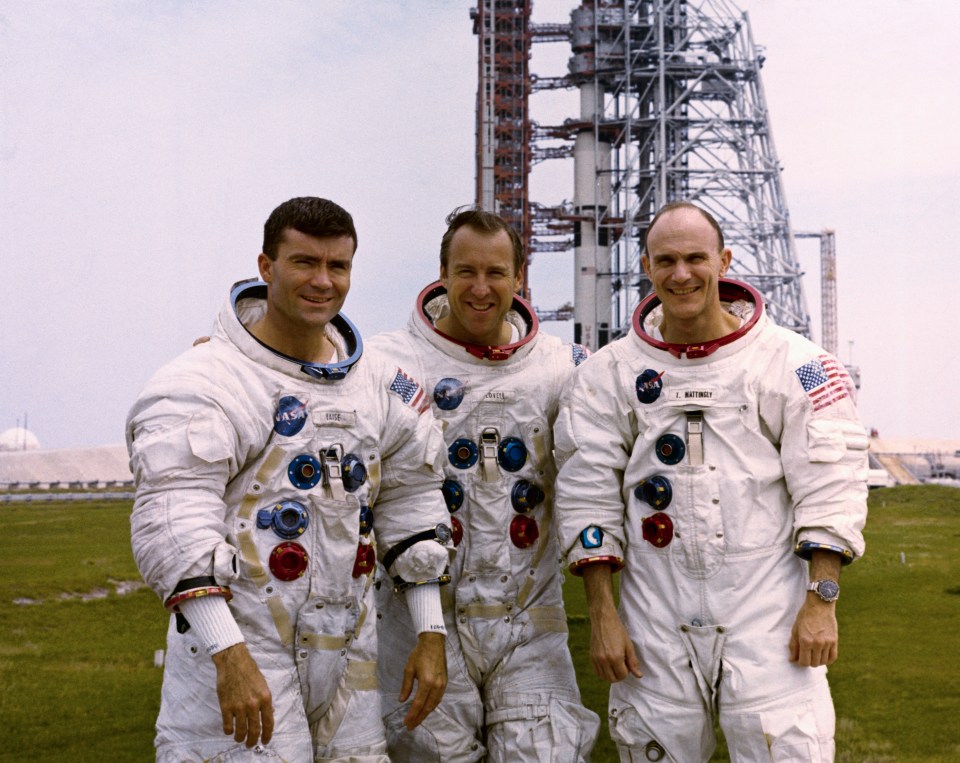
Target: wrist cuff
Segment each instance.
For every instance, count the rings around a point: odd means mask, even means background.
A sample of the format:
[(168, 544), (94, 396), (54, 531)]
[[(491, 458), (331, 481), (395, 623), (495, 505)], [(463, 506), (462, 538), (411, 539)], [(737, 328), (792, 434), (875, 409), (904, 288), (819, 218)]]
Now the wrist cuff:
[(624, 561), (619, 557), (607, 555), (584, 558), (574, 562), (568, 567), (571, 574), (578, 576), (582, 576), (584, 567), (596, 564), (605, 564), (611, 567), (611, 571), (615, 573), (621, 570), (625, 565)]
[(795, 548), (795, 554), (800, 557), (808, 561), (811, 559), (813, 552), (819, 550), (826, 551), (838, 554), (840, 557), (842, 566), (850, 563), (854, 560), (854, 556), (851, 550), (838, 546), (810, 541), (800, 541)]
[(164, 602), (164, 606), (171, 612), (176, 613), (180, 611), (179, 605), (186, 600), (211, 596), (216, 597), (222, 597), (228, 602), (232, 597), (232, 593), (228, 587), (217, 585), (214, 579), (210, 578), (198, 578), (182, 581), (168, 599)]
[(405, 593), (406, 601), (416, 633), (429, 632), (446, 634), (441, 604), (439, 586), (435, 584), (428, 584), (408, 588)]
[(232, 645), (243, 642), (244, 638), (224, 598), (219, 596), (187, 599), (179, 604), (180, 612), (203, 643), (208, 656), (221, 651)]

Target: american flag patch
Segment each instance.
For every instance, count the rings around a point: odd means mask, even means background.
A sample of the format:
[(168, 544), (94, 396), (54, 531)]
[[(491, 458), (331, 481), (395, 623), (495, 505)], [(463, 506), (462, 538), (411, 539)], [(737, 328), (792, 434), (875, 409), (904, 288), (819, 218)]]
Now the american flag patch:
[(849, 391), (851, 384), (847, 372), (837, 359), (829, 355), (822, 355), (800, 367), (795, 372), (803, 388), (812, 402), (814, 411), (818, 411), (842, 399), (849, 397)]
[(399, 368), (397, 368), (397, 372), (388, 389), (400, 396), (404, 403), (412, 407), (421, 413), (425, 411), (429, 408), (429, 403), (420, 385)]
[(575, 365), (578, 366), (589, 357), (590, 353), (586, 348), (579, 344), (575, 343), (571, 345), (571, 351), (572, 359)]

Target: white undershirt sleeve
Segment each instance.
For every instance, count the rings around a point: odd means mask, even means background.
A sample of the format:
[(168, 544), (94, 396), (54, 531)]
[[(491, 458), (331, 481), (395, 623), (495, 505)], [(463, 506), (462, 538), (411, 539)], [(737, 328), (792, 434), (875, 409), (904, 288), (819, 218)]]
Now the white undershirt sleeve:
[(212, 655), (238, 643), (244, 642), (244, 638), (227, 604), (227, 600), (221, 596), (204, 596), (183, 601), (178, 604), (181, 613), (202, 643), (208, 655)]
[(440, 598), (439, 583), (429, 583), (408, 588), (405, 593), (406, 600), (416, 633), (429, 632), (445, 634), (447, 633), (444, 623)]

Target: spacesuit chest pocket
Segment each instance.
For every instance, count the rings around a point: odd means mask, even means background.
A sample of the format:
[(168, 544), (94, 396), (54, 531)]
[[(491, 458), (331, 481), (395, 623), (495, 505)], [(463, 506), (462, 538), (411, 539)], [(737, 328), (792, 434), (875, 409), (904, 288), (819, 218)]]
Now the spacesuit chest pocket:
[(511, 517), (514, 513), (510, 505), (509, 484), (506, 480), (487, 482), (481, 479), (475, 479), (469, 487), (467, 523), (465, 537), (469, 542), (468, 558), (464, 561), (469, 569), (480, 572), (490, 569), (498, 569), (509, 554), (506, 543)]
[(709, 578), (720, 570), (723, 564), (726, 550), (725, 532), (720, 502), (720, 492), (716, 468), (701, 466), (679, 466), (676, 475), (675, 496), (671, 509), (675, 506), (676, 526), (675, 538), (678, 543), (676, 554), (681, 566), (689, 576), (702, 579)]
[(352, 574), (360, 533), (360, 500), (356, 495), (348, 493), (343, 500), (334, 500), (312, 492), (308, 497), (311, 519), (314, 523), (311, 541), (314, 550), (311, 577), (314, 586), (332, 595), (352, 591), (357, 583)]
[(306, 713), (309, 721), (313, 723), (325, 714), (336, 693), (341, 676), (347, 665), (347, 651), (356, 631), (360, 607), (357, 600), (352, 597), (311, 599), (298, 614), (295, 643), (296, 653), (296, 666)]
[(807, 448), (810, 461), (832, 463), (838, 462), (846, 456), (848, 450), (855, 451), (865, 451), (868, 446), (868, 441), (865, 433), (858, 423), (843, 420), (823, 419), (810, 420), (807, 426)]

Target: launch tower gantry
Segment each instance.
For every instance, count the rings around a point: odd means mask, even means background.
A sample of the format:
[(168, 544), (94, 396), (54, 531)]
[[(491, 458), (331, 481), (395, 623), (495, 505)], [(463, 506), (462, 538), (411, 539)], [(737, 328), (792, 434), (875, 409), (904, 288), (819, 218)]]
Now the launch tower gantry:
[[(594, 349), (627, 330), (634, 307), (652, 290), (640, 262), (646, 229), (659, 206), (682, 198), (700, 204), (717, 218), (735, 255), (730, 273), (761, 290), (774, 321), (809, 337), (810, 323), (760, 75), (764, 57), (753, 42), (748, 17), (729, 0), (585, 0), (572, 11), (570, 25), (531, 25), (531, 1), (484, 0), (473, 15), (480, 40), (481, 85), (478, 94), (478, 202), (504, 213), (520, 197), (525, 211), (513, 213), (531, 253), (574, 246), (574, 338)], [(528, 69), (530, 44), (538, 39), (553, 40), (566, 36), (573, 49), (565, 77), (537, 78), (527, 73), (523, 88), (514, 82), (508, 90), (524, 108), (504, 111), (500, 94), (518, 70), (497, 52), (508, 38), (516, 43), (506, 49)], [(531, 203), (526, 190), (530, 166), (540, 159), (568, 156), (574, 155), (574, 191), (572, 203), (555, 208)], [(581, 112), (553, 127), (530, 123), (527, 97), (534, 89), (549, 87), (578, 88)], [(513, 171), (509, 197), (497, 191), (496, 178)], [(481, 172), (485, 156), (492, 157), (494, 191), (489, 191), (491, 174)], [(505, 22), (522, 18), (523, 32)]]

